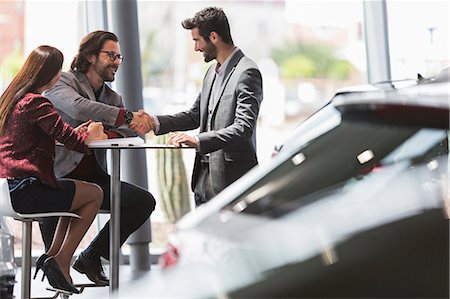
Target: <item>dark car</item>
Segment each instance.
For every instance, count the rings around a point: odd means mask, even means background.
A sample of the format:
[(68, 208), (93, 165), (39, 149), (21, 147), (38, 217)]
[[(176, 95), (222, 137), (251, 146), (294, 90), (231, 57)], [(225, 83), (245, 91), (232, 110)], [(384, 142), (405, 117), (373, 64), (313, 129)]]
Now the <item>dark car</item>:
[(142, 278), (131, 286), (121, 286), (119, 297), (130, 298), (275, 298), (449, 298), (449, 226), (450, 201), (448, 191), (449, 83), (417, 85), (399, 90), (342, 94), (299, 126), (301, 132), (269, 164), (254, 169), (231, 185), (212, 200), (186, 216), (177, 225), (177, 231), (170, 236), (170, 249), (162, 258), (162, 269)]

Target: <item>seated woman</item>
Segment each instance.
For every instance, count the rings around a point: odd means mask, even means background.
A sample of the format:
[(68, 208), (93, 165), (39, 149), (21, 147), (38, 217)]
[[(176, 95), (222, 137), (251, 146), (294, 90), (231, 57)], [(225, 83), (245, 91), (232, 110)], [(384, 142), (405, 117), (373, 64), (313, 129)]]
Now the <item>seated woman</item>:
[(75, 250), (91, 224), (100, 207), (103, 197), (102, 189), (94, 184), (76, 180), (57, 180), (54, 174), (55, 141), (62, 143), (65, 147), (82, 152), (89, 152), (87, 144), (94, 140), (107, 139), (101, 123), (86, 123), (74, 129), (63, 121), (49, 100), (42, 96), (42, 92), (52, 87), (59, 80), (64, 56), (58, 49), (48, 46), (40, 46), (32, 51), (15, 77), (0, 98), (0, 177), (8, 178), (12, 204), (16, 211), (22, 213), (33, 213), (57, 211), (69, 211), (80, 215), (80, 219), (64, 217), (59, 219), (57, 230), (51, 247), (47, 253), (38, 259), (36, 272), (42, 268), (50, 284), (56, 288), (78, 293), (72, 282), (69, 271), (71, 260)]

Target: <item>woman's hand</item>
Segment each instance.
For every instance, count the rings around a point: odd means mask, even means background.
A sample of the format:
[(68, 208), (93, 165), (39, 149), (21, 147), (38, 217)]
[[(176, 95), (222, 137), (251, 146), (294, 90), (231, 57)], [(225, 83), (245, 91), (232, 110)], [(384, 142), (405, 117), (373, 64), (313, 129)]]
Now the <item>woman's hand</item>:
[(85, 144), (89, 144), (91, 142), (95, 140), (104, 140), (108, 139), (108, 137), (106, 133), (104, 133), (104, 129), (102, 123), (100, 122), (92, 122), (87, 126), (87, 130), (86, 132), (88, 135), (86, 139), (85, 140)]
[(86, 122), (79, 125), (78, 127), (74, 128), (74, 131), (80, 134), (85, 134), (87, 132), (88, 126), (88, 125), (92, 123), (92, 120), (90, 120)]

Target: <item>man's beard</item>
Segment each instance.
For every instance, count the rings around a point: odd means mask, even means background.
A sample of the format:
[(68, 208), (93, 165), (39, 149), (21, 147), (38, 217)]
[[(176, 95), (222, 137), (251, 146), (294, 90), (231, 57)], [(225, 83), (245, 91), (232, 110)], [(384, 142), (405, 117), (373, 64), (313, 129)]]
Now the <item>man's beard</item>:
[(115, 80), (115, 75), (113, 74), (111, 74), (110, 65), (101, 66), (103, 65), (101, 65), (99, 60), (97, 60), (93, 66), (93, 67), (97, 74), (101, 77), (103, 81), (107, 82), (111, 82)]
[(205, 48), (203, 52), (204, 54), (204, 60), (205, 62), (209, 62), (213, 60), (214, 59), (216, 59), (217, 55), (217, 47), (213, 44), (211, 42), (207, 42), (207, 46)]

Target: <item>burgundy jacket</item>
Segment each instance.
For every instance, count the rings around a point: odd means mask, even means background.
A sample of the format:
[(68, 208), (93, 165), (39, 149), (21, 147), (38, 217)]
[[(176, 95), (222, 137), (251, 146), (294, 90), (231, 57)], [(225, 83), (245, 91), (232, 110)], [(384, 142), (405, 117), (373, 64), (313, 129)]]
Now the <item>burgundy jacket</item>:
[(17, 103), (6, 121), (5, 126), (4, 134), (0, 136), (0, 177), (5, 178), (20, 178), (34, 176), (38, 178), (41, 182), (53, 187), (59, 186), (53, 170), (55, 157), (55, 139), (66, 147), (81, 152), (87, 152), (89, 148), (83, 143), (87, 135), (82, 135), (75, 132), (72, 127), (63, 121), (51, 102), (40, 94), (28, 93), (21, 99)]

